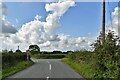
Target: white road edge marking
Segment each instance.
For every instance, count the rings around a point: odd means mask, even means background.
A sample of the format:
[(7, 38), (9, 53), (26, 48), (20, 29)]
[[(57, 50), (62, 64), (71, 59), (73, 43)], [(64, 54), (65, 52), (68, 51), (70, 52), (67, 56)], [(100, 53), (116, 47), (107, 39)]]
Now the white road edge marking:
[(51, 63), (49, 69), (51, 70)]
[(48, 80), (49, 78), (50, 77), (46, 77), (47, 79)]

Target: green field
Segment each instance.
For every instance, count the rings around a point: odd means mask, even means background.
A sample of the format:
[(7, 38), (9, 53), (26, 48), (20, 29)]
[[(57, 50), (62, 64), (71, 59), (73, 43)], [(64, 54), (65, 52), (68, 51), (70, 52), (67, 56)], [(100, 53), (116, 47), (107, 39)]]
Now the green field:
[(66, 57), (67, 54), (35, 54), (31, 56), (34, 58), (39, 59), (60, 59)]

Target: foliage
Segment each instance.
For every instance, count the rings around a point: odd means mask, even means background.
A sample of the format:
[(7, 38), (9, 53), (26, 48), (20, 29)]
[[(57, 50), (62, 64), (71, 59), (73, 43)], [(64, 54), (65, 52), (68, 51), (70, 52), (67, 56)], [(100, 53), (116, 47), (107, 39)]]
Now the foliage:
[(3, 55), (2, 53), (2, 64), (4, 69), (4, 66), (9, 64), (12, 65), (16, 64), (18, 62), (22, 61), (26, 61), (26, 55), (24, 54), (20, 54), (16, 53), (12, 54), (8, 53), (4, 53)]
[(38, 59), (58, 59), (63, 58), (67, 55), (65, 54), (35, 54), (31, 56)]
[(12, 54), (14, 53), (14, 52), (12, 50), (7, 53)]
[(36, 54), (40, 53), (40, 49), (38, 45), (31, 45), (30, 44), (29, 49), (28, 51), (32, 54)]
[(95, 52), (95, 62), (96, 60), (94, 67), (95, 65), (96, 74), (95, 72), (95, 77), (98, 78), (120, 78), (120, 41), (118, 37), (114, 35), (114, 33), (110, 31), (106, 36), (105, 42), (103, 44), (102, 41), (102, 35), (101, 37), (102, 33), (98, 38), (97, 40), (94, 44)]
[(33, 62), (31, 61), (27, 61), (27, 57), (26, 53), (22, 53), (19, 49), (17, 52), (17, 49), (14, 53), (11, 49), (11, 51), (4, 51), (0, 54), (2, 54), (2, 78), (4, 78), (13, 74), (19, 71), (24, 69), (29, 66), (33, 64)]
[(22, 51), (18, 50), (16, 50), (16, 53), (22, 53)]
[(90, 79), (94, 77), (93, 73), (94, 74), (95, 73), (92, 67), (92, 63), (87, 64), (89, 63), (80, 63), (79, 61), (79, 63), (75, 61), (65, 58), (64, 57), (61, 61), (67, 64), (77, 72), (82, 76), (87, 79), (90, 78)]
[(68, 58), (71, 60), (78, 62), (87, 62), (87, 63), (92, 60), (92, 58), (93, 52), (85, 51), (76, 51), (73, 53), (69, 53), (67, 57)]
[[(109, 31), (108, 34), (106, 34), (105, 42), (103, 44), (102, 41), (102, 34), (100, 34), (100, 35), (97, 39), (93, 45), (94, 49), (94, 51), (93, 52), (83, 51), (76, 51), (72, 53), (69, 53), (67, 56), (68, 60), (73, 62), (74, 63), (81, 64), (80, 67), (82, 66), (87, 67), (83, 64), (88, 64), (90, 67), (87, 68), (91, 68), (93, 71), (94, 76), (92, 76), (93, 78), (98, 79), (116, 78), (116, 79), (120, 78), (120, 40), (118, 36), (115, 36), (113, 32)], [(82, 75), (86, 77), (86, 76), (84, 75), (89, 74), (86, 70), (86, 73)], [(67, 64), (71, 65), (69, 66), (75, 66), (71, 64), (73, 63), (71, 63), (69, 64), (68, 62)], [(79, 67), (76, 66), (72, 68), (74, 68), (75, 69)], [(81, 73), (85, 72), (81, 70), (80, 70)]]
[(2, 72), (2, 79), (4, 79), (6, 77), (16, 73), (17, 72), (22, 70), (32, 65), (34, 63), (31, 61), (24, 61), (20, 62), (14, 65), (10, 66), (8, 64), (9, 68), (3, 69)]

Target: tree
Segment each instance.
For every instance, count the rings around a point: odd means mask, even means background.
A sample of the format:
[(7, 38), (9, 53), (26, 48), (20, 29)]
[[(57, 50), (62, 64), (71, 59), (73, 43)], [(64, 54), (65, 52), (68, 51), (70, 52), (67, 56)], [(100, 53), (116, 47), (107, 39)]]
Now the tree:
[(13, 54), (14, 53), (11, 49), (8, 53)]
[(29, 47), (29, 51), (31, 54), (35, 54), (40, 53), (40, 49), (38, 45), (30, 45)]
[(22, 51), (20, 50), (16, 50), (15, 53), (22, 53)]
[(19, 49), (19, 45), (18, 48), (15, 52), (16, 53), (21, 53), (23, 52)]

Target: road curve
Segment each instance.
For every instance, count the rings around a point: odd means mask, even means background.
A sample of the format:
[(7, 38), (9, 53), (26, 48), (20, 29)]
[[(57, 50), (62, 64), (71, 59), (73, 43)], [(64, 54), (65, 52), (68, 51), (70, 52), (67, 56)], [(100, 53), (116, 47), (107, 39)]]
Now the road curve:
[(35, 64), (28, 68), (13, 75), (5, 79), (11, 80), (9, 79), (13, 80), (14, 79), (20, 79), (21, 77), (21, 80), (29, 78), (28, 79), (28, 80), (32, 79), (31, 80), (34, 78), (34, 79), (43, 80), (41, 79), (46, 80), (61, 80), (59, 79), (64, 80), (83, 80), (83, 78), (77, 73), (67, 65), (61, 62), (57, 59), (32, 59), (35, 63)]

